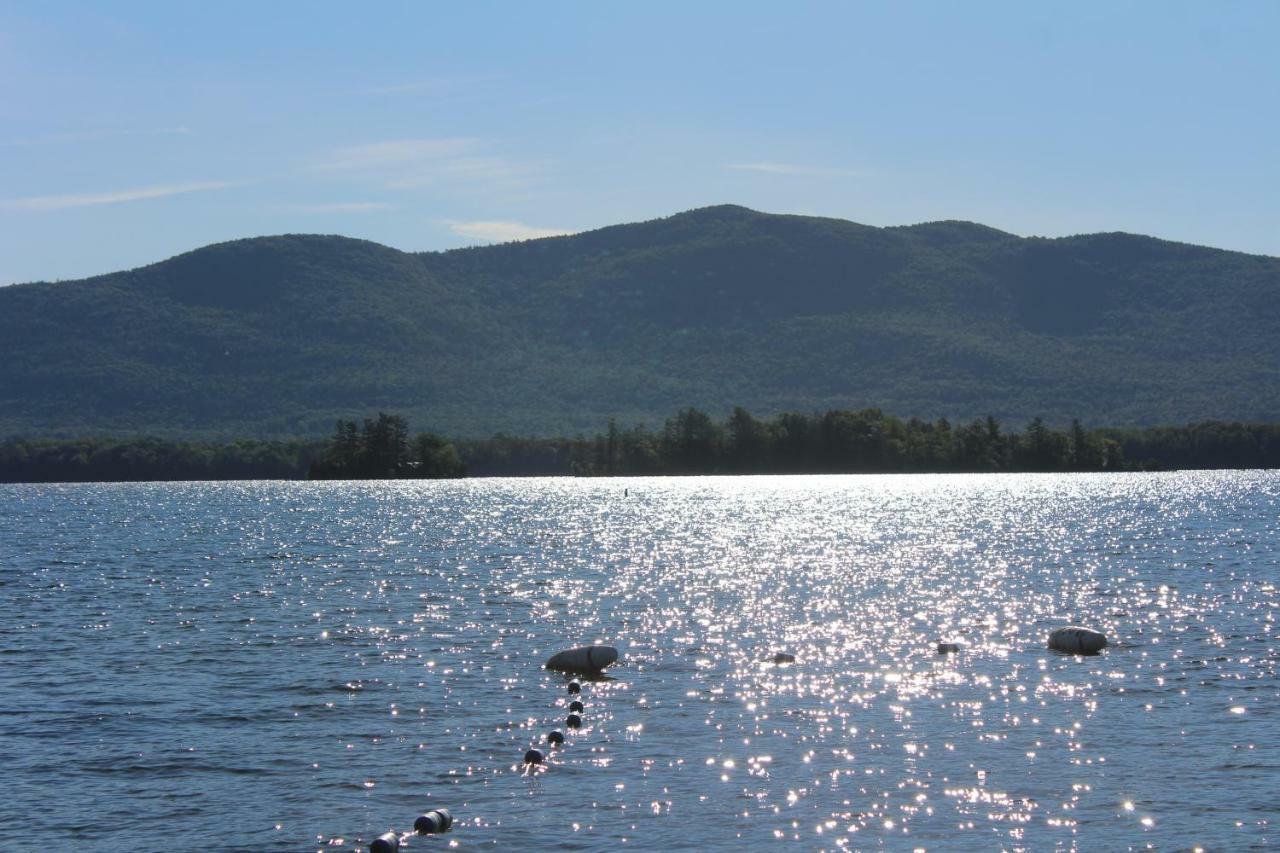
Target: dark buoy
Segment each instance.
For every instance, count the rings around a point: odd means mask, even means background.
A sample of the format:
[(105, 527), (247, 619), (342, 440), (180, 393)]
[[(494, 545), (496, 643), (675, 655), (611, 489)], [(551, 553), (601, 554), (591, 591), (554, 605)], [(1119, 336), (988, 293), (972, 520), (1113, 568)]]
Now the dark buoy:
[(943, 655), (948, 654), (955, 654), (960, 652), (961, 648), (960, 644), (949, 642), (939, 642), (936, 648), (937, 654)]
[(773, 663), (778, 664), (794, 663), (796, 659), (794, 655), (784, 652), (776, 652), (772, 659)]
[(581, 717), (575, 713), (568, 714), (566, 721), (566, 726), (572, 729), (576, 729), (580, 727), (582, 723)]
[(1049, 634), (1047, 644), (1050, 648), (1064, 653), (1090, 655), (1097, 654), (1108, 645), (1107, 637), (1099, 631), (1077, 626), (1056, 629)]
[(572, 713), (584, 713), (585, 708), (582, 702), (578, 700), (573, 700), (570, 704), (568, 710)]
[(378, 837), (370, 844), (370, 849), (371, 853), (396, 853), (400, 848), (400, 843), (397, 835), (394, 831), (390, 831)]
[(525, 764), (532, 765), (542, 764), (544, 760), (544, 755), (540, 750), (531, 748), (525, 753), (524, 760)]
[(414, 825), (415, 831), (421, 834), (428, 834), (445, 832), (450, 828), (453, 822), (452, 816), (448, 809), (441, 808), (429, 811), (417, 818)]
[(577, 694), (581, 692), (581, 686), (579, 682), (575, 680), (576, 681), (570, 681), (568, 685), (568, 692), (571, 694)]
[(564, 743), (565, 739), (563, 733), (558, 730), (553, 730), (548, 734), (547, 739), (552, 746), (560, 745)]

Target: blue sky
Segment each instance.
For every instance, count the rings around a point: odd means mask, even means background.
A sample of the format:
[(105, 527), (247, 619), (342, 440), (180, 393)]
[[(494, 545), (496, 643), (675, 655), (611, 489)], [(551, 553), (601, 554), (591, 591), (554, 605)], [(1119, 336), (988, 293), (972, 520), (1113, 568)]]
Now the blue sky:
[(418, 251), (579, 230), (729, 201), (768, 211), (819, 214), (883, 226), (947, 218), (974, 220), (1027, 236), (1120, 230), (1280, 256), (1280, 2), (1252, 2), (538, 3), (0, 2), (0, 283), (77, 277), (141, 265), (218, 240), (286, 232), (339, 233)]

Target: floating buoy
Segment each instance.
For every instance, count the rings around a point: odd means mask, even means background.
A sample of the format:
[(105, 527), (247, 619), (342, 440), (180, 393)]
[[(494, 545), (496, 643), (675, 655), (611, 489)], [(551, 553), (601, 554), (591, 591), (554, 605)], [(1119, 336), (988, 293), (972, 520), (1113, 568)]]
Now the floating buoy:
[(948, 654), (955, 654), (961, 652), (961, 647), (959, 644), (951, 642), (939, 642), (936, 648), (937, 654), (943, 655)]
[(1107, 639), (1104, 633), (1087, 628), (1076, 626), (1070, 626), (1053, 630), (1049, 635), (1047, 643), (1049, 648), (1069, 654), (1084, 654), (1089, 655), (1096, 654), (1107, 646)]
[(575, 648), (559, 652), (551, 657), (545, 664), (545, 668), (571, 673), (587, 675), (597, 675), (605, 668), (616, 662), (619, 657), (618, 649), (610, 646), (594, 645)]
[(563, 744), (565, 740), (563, 733), (558, 730), (552, 730), (547, 737), (548, 743), (554, 746)]
[(566, 726), (573, 729), (576, 729), (580, 727), (582, 723), (581, 717), (575, 713), (568, 714), (566, 721)]
[(525, 754), (524, 759), (524, 763), (530, 765), (535, 765), (542, 764), (544, 760), (544, 754), (539, 750), (535, 748), (530, 748)]
[(568, 710), (572, 713), (584, 713), (585, 708), (582, 702), (578, 700), (573, 700), (569, 705)]
[(441, 808), (429, 811), (417, 818), (414, 825), (415, 831), (421, 834), (428, 834), (445, 832), (450, 828), (454, 820), (448, 809)]
[(796, 659), (794, 655), (784, 652), (778, 652), (773, 655), (772, 662), (775, 664), (794, 663)]
[(575, 681), (571, 681), (568, 685), (568, 691), (571, 695), (573, 694), (577, 694), (581, 692), (581, 686), (579, 682)]
[(393, 831), (390, 831), (378, 837), (370, 844), (370, 849), (371, 853), (396, 853), (400, 848), (399, 836)]

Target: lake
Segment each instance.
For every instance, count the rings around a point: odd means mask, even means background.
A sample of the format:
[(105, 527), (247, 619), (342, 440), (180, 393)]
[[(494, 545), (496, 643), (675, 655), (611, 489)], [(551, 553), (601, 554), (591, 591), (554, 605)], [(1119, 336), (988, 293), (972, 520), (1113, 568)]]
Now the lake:
[[(409, 838), (406, 850), (500, 848), (741, 850), (744, 844), (808, 849), (983, 850), (1263, 849), (1275, 843), (1280, 756), (1280, 473), (1190, 472), (1157, 474), (548, 479), (296, 484), (289, 482), (0, 486), (0, 760), (8, 782), (0, 804), (0, 849), (119, 850), (363, 850), (378, 833), (409, 830), (421, 811), (446, 805), (456, 819), (447, 835)], [(594, 641), (617, 645), (623, 656), (608, 680), (584, 684), (585, 722), (538, 772), (526, 772), (520, 757), (566, 718), (566, 678), (540, 668), (553, 651)], [(1047, 651), (1046, 633), (1068, 623), (1105, 630), (1113, 645), (1096, 658)], [(937, 655), (939, 639), (962, 644), (959, 655)]]

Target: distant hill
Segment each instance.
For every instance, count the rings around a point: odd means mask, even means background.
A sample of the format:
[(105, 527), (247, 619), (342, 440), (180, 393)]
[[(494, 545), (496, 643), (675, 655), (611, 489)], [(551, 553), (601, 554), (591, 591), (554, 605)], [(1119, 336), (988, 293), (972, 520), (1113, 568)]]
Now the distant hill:
[(306, 436), (328, 433), (335, 419), (391, 410), (408, 416), (414, 427), (456, 434), (595, 432), (609, 417), (654, 425), (681, 406), (696, 405), (720, 418), (735, 404), (760, 414), (876, 406), (903, 416), (967, 418), (990, 414), (1021, 427), (1033, 416), (1114, 426), (1185, 422), (1206, 418), (1280, 421), (1280, 260), (1118, 233), (1053, 239), (1023, 238), (964, 221), (879, 229), (835, 219), (765, 214), (734, 206), (719, 206), (570, 236), (417, 255), (344, 237), (296, 234), (215, 244), (144, 268), (82, 280), (0, 287), (0, 435)]

